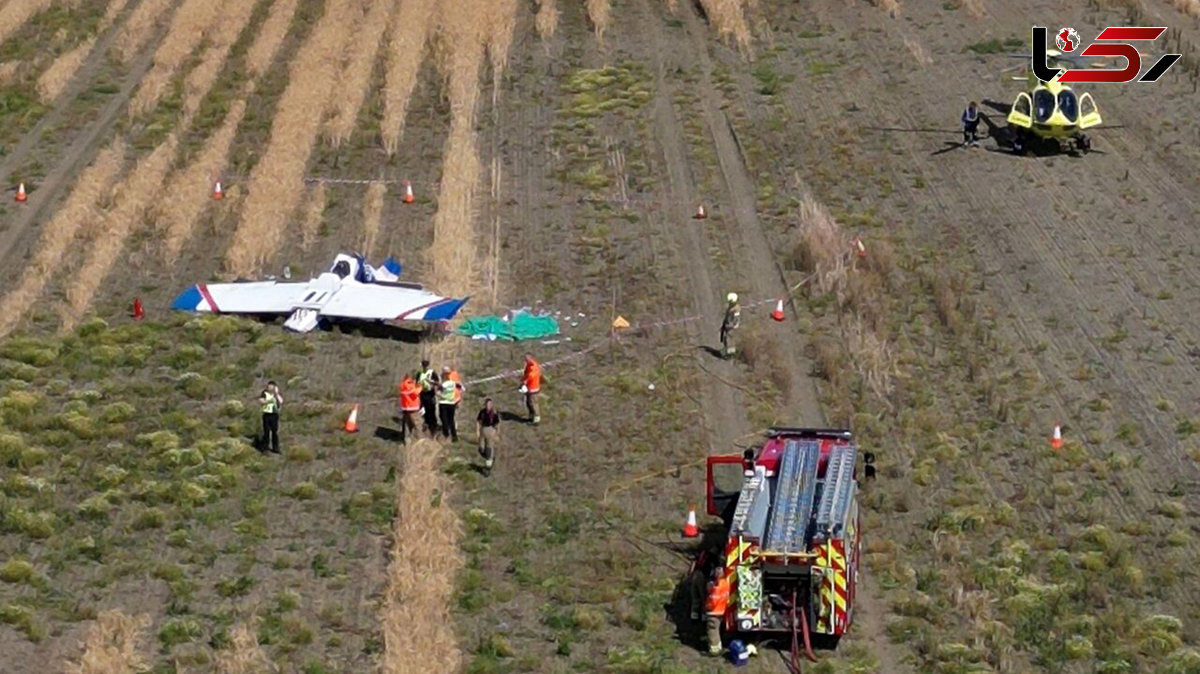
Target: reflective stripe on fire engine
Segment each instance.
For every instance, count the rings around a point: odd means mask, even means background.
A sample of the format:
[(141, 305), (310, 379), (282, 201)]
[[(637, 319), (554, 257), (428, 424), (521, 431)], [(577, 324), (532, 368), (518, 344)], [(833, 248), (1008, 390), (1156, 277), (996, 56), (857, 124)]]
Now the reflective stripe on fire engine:
[(739, 565), (739, 561), (747, 556), (752, 545), (751, 543), (740, 538), (731, 538), (728, 542), (724, 567), (727, 575), (734, 573), (734, 569)]

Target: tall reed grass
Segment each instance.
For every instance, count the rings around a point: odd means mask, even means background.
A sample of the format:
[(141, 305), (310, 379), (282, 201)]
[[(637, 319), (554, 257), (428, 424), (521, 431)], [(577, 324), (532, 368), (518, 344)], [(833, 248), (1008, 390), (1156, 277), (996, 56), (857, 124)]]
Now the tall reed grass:
[(143, 217), (155, 202), (163, 197), (162, 186), (178, 146), (177, 136), (173, 133), (149, 155), (141, 159), (127, 176), (114, 189), (114, 204), (100, 224), (91, 240), (84, 263), (69, 276), (66, 292), (66, 301), (59, 309), (61, 332), (69, 332), (77, 325), (119, 257), (129, 236), (142, 221)]
[(348, 44), (349, 55), (339, 76), (340, 85), (332, 90), (329, 105), (331, 114), (325, 130), (326, 137), (336, 148), (350, 138), (371, 85), (378, 51), (385, 32), (396, 10), (398, 3), (388, 0), (377, 0), (370, 5), (357, 32), (357, 38)]
[(128, 0), (109, 0), (105, 13), (97, 27), (95, 34), (74, 48), (62, 54), (39, 76), (36, 86), (40, 101), (49, 105), (58, 98), (95, 47), (97, 37), (109, 29), (119, 13), (126, 7)]
[(432, 30), (438, 4), (433, 0), (403, 0), (391, 23), (387, 66), (384, 91), (384, 109), (381, 132), (385, 149), (389, 156), (394, 156), (403, 133), (409, 100), (416, 85), (420, 67), (426, 53), (427, 41)]
[(350, 0), (330, 0), (322, 16), (292, 62), (288, 84), (278, 102), (268, 145), (262, 157), (249, 176), (247, 198), (226, 261), (229, 270), (238, 275), (249, 276), (257, 272), (266, 259), (277, 250), (286, 230), (288, 220), (298, 204), (304, 189), (303, 180), (305, 168), (317, 140), (322, 118), (314, 112), (322, 110), (332, 88), (338, 84), (337, 66), (345, 45), (353, 36), (353, 10), (357, 3)]
[(610, 0), (586, 0), (586, 7), (589, 19), (593, 26), (596, 35), (598, 39), (602, 40), (605, 32), (611, 24), (611, 7)]
[(50, 7), (54, 0), (11, 0), (5, 4), (0, 3), (0, 45), (19, 30), (27, 22), (36, 15)]
[(389, 585), (385, 593), (381, 616), (384, 647), (382, 666), (383, 674), (426, 674), (430, 672), (457, 672), (463, 663), (455, 637), (451, 612), (456, 576), (464, 561), (458, 543), (463, 529), (449, 501), (442, 496), (452, 487), (440, 468), (443, 446), (434, 440), (422, 439), (406, 449), (397, 489), (393, 542), (388, 569)]
[(226, 2), (244, 5), (253, 5), (247, 0), (183, 0), (174, 15), (167, 33), (155, 51), (152, 68), (143, 78), (130, 103), (133, 114), (141, 114), (152, 109), (166, 92), (177, 72), (189, 57), (221, 15)]
[(535, 16), (535, 26), (539, 36), (545, 39), (549, 39), (555, 34), (559, 20), (559, 14), (556, 0), (539, 0), (538, 10)]
[(701, 4), (712, 25), (722, 40), (733, 39), (736, 46), (742, 53), (749, 53), (751, 46), (751, 38), (743, 4), (744, 0), (701, 0)]
[(78, 661), (69, 663), (64, 668), (65, 674), (135, 674), (149, 670), (149, 662), (144, 654), (145, 645), (140, 643), (144, 630), (152, 624), (150, 618), (145, 615), (134, 617), (115, 610), (101, 612), (89, 627), (84, 640), (84, 650)]
[(322, 224), (327, 203), (326, 187), (324, 183), (318, 183), (311, 188), (306, 196), (301, 215), (301, 224), (302, 228), (301, 237), (302, 246), (307, 249), (311, 246), (319, 232)]
[(375, 251), (375, 247), (381, 228), (385, 204), (385, 199), (387, 191), (386, 184), (381, 182), (376, 182), (369, 185), (366, 191), (363, 208), (363, 219), (364, 223), (363, 238), (360, 248), (363, 254), (369, 256)]
[(44, 225), (31, 262), (21, 276), (18, 284), (0, 302), (0, 338), (9, 335), (34, 305), (50, 280), (61, 274), (68, 249), (84, 226), (102, 217), (99, 208), (124, 164), (125, 144), (118, 138), (98, 154), (93, 163), (83, 170), (63, 205), (56, 211), (52, 219)]
[(208, 47), (202, 52), (199, 62), (193, 67), (184, 80), (184, 102), (183, 111), (185, 119), (190, 120), (199, 110), (201, 104), (212, 88), (224, 67), (233, 46), (249, 24), (256, 4), (255, 0), (226, 0), (219, 17), (208, 33)]
[(269, 659), (258, 642), (257, 631), (259, 620), (254, 619), (239, 624), (230, 631), (230, 647), (222, 650), (215, 656), (217, 671), (221, 674), (270, 674), (278, 671), (278, 667)]
[(247, 103), (243, 98), (233, 102), (221, 125), (206, 141), (196, 158), (184, 168), (174, 173), (167, 184), (166, 193), (172, 197), (162, 201), (157, 210), (156, 219), (163, 236), (164, 258), (168, 264), (175, 262), (184, 245), (188, 242), (196, 224), (209, 206), (214, 182), (219, 179), (220, 172), (226, 165), (231, 147), (246, 110)]
[(140, 51), (151, 38), (159, 23), (170, 11), (173, 5), (172, 0), (141, 0), (121, 27), (121, 31), (114, 40), (114, 48), (122, 62), (127, 63)]
[(274, 0), (255, 40), (247, 51), (245, 61), (247, 72), (251, 78), (258, 78), (270, 68), (288, 32), (300, 0)]
[(502, 76), (507, 66), (509, 52), (513, 40), (518, 6), (517, 0), (494, 0), (490, 4), (490, 11), (489, 24), (487, 32), (487, 51), (493, 75), (493, 106), (497, 102), (501, 85)]

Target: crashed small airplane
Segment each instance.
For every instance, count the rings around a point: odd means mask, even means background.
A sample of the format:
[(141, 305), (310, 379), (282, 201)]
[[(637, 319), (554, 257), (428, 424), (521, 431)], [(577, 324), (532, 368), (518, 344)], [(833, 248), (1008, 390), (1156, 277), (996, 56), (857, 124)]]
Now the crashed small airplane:
[(426, 290), (420, 284), (399, 282), (401, 266), (391, 257), (378, 269), (368, 265), (362, 255), (338, 254), (330, 270), (307, 282), (283, 283), (274, 281), (197, 284), (184, 291), (171, 304), (171, 309), (215, 314), (288, 315), (283, 328), (304, 334), (316, 328), (322, 320), (387, 321), (422, 321), (433, 322), (450, 320), (470, 298), (455, 299), (442, 297)]

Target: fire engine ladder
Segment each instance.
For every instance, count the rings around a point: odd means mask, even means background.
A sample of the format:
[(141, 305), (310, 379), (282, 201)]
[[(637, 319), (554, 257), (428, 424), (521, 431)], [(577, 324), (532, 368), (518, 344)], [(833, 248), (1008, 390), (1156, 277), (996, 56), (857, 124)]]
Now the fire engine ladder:
[(732, 520), (730, 529), (732, 534), (746, 537), (756, 543), (760, 543), (766, 522), (766, 516), (769, 509), (770, 497), (769, 483), (765, 475), (760, 468), (755, 475), (744, 482), (740, 493)]
[(773, 552), (792, 554), (806, 552), (805, 534), (812, 514), (820, 455), (820, 443), (816, 440), (786, 440), (776, 488), (778, 493), (768, 532), (766, 550)]
[(841, 536), (846, 524), (846, 519), (855, 490), (854, 473), (857, 451), (854, 445), (842, 445), (833, 447), (829, 455), (822, 494), (818, 504), (816, 516), (816, 535), (827, 539)]

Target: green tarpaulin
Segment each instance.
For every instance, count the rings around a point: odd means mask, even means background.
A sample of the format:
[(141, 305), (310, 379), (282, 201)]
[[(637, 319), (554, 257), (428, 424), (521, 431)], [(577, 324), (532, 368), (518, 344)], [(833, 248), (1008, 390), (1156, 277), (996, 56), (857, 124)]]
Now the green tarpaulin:
[(458, 328), (457, 333), (476, 339), (514, 341), (536, 339), (559, 334), (558, 322), (552, 317), (545, 315), (539, 316), (524, 312), (516, 312), (509, 318), (497, 316), (486, 316), (469, 318)]

